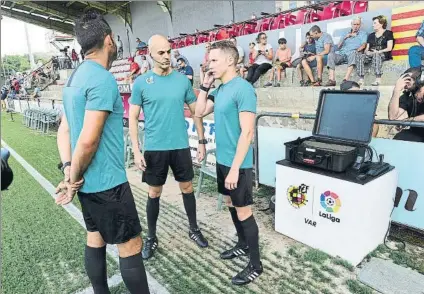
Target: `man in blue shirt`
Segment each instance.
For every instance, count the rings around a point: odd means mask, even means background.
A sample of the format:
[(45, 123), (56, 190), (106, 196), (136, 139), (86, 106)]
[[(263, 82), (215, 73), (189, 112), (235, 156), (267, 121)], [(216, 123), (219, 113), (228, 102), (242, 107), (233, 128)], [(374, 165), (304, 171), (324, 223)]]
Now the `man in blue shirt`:
[(338, 46), (338, 53), (334, 52), (330, 52), (328, 56), (328, 60), (327, 65), (329, 69), (329, 82), (324, 86), (336, 86), (335, 73), (335, 69), (336, 65), (339, 65), (344, 63), (348, 63), (348, 69), (344, 80), (349, 80), (350, 77), (353, 70), (356, 65), (356, 56), (358, 52), (362, 52), (365, 48), (367, 43), (367, 33), (361, 30), (361, 17), (357, 17), (352, 20), (351, 25), (352, 27), (349, 33), (348, 32), (340, 42)]
[(191, 83), (192, 86), (193, 84), (193, 74), (194, 76), (193, 70), (191, 66), (187, 65), (186, 64), (184, 59), (180, 57), (177, 61), (178, 69), (179, 72), (187, 76)]
[(117, 47), (110, 27), (101, 14), (89, 10), (79, 19), (75, 20), (75, 31), (78, 42), (86, 54), (85, 60), (72, 74), (63, 90), (64, 114), (58, 131), (57, 142), (65, 177), (57, 189), (56, 204), (65, 205), (71, 202), (77, 190), (87, 231), (87, 245), (85, 249), (85, 267), (95, 293), (110, 293), (107, 282), (106, 259), (106, 244), (117, 244), (120, 258), (120, 267), (122, 278), (130, 293), (149, 293), (146, 275), (141, 254), (142, 241), (140, 236), (141, 228), (132, 193), (127, 178), (124, 163), (124, 137), (122, 124), (124, 109), (114, 76), (108, 71), (117, 56)]
[[(302, 60), (302, 65), (311, 82), (312, 82), (314, 86), (321, 86), (322, 82), (322, 74), (324, 65), (327, 64), (328, 54), (335, 51), (334, 44), (332, 38), (328, 33), (322, 32), (319, 26), (315, 25), (310, 28), (310, 35), (314, 40), (315, 38), (316, 55), (307, 59)], [(311, 68), (316, 66), (317, 68), (317, 80), (316, 82), (312, 72)], [(316, 63), (312, 60), (315, 59)]]
[[(218, 191), (224, 196), (238, 235), (238, 243), (232, 248), (220, 254), (222, 259), (231, 259), (243, 255), (249, 254), (250, 261), (246, 268), (232, 278), (232, 283), (236, 285), (248, 284), (260, 275), (263, 271), (259, 250), (259, 236), (258, 227), (252, 212), (253, 158), (253, 150), (251, 144), (253, 137), (257, 97), (251, 84), (242, 78), (238, 76), (236, 67), (238, 59), (238, 50), (231, 41), (221, 41), (214, 43), (211, 47), (209, 58), (210, 62), (209, 69), (200, 88), (196, 109), (196, 117), (203, 117), (214, 112), (216, 136), (216, 162)], [(220, 79), (222, 84), (207, 97), (207, 94), (215, 79)]]
[(424, 20), (416, 34), (416, 39), (419, 44), (411, 47), (408, 52), (409, 61), (410, 65), (411, 68), (416, 67), (420, 67), (421, 65), (421, 60), (424, 60)]
[[(191, 84), (185, 75), (171, 69), (171, 47), (166, 37), (154, 34), (149, 41), (149, 51), (154, 64), (153, 69), (138, 77), (134, 83), (130, 100), (129, 121), (129, 128), (134, 154), (134, 160), (137, 167), (143, 171), (142, 180), (149, 185), (149, 195), (146, 206), (148, 229), (148, 235), (142, 253), (144, 260), (152, 257), (158, 245), (158, 239), (156, 235), (156, 225), (159, 213), (159, 204), (162, 187), (166, 181), (170, 167), (176, 180), (179, 184), (183, 197), (184, 206), (189, 220), (189, 237), (196, 242), (199, 247), (203, 248), (208, 246), (208, 242), (202, 234), (197, 224), (196, 213), (196, 201), (193, 190), (192, 181), (194, 175), (184, 112), (184, 104), (187, 104), (194, 115), (196, 97)], [(198, 152), (197, 154), (199, 162), (204, 159), (205, 151), (205, 143), (202, 119), (193, 118), (199, 138)], [(142, 107), (145, 119), (144, 151), (142, 155), (138, 139), (138, 119)]]

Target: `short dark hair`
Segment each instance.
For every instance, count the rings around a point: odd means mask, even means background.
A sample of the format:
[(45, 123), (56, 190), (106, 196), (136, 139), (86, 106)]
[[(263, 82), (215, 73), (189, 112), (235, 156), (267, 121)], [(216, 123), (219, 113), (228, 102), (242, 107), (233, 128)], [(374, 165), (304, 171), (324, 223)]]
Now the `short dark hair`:
[(180, 57), (177, 59), (177, 62), (181, 62), (180, 61), (185, 63), (185, 62), (184, 58)]
[(378, 22), (382, 25), (383, 29), (386, 29), (387, 27), (387, 18), (384, 16), (382, 15), (378, 15), (380, 16), (377, 16), (371, 19), (374, 21), (374, 20), (378, 20)]
[(340, 84), (340, 90), (345, 91), (347, 91), (351, 89), (352, 88), (357, 87), (355, 88), (360, 88), (360, 86), (357, 82), (353, 81), (345, 81)]
[(219, 49), (232, 56), (234, 60), (234, 65), (236, 65), (238, 61), (239, 57), (238, 51), (237, 49), (231, 41), (227, 40), (222, 40), (224, 41), (219, 41), (212, 44), (210, 50)]
[(287, 44), (287, 40), (285, 38), (282, 38), (278, 39), (278, 44)]
[(97, 12), (93, 10), (89, 10), (83, 15), (79, 18), (75, 20), (75, 34), (78, 42), (85, 53), (88, 54), (97, 49), (103, 49), (104, 40), (106, 36), (111, 34), (112, 31), (108, 23), (104, 19), (102, 15)]
[(233, 37), (229, 38), (229, 40), (233, 40), (237, 41), (236, 37)]
[(256, 40), (259, 44), (260, 42), (260, 40), (261, 36), (265, 35), (266, 37), (266, 33), (262, 32), (260, 32), (257, 36)]
[(317, 25), (315, 25), (311, 27), (309, 31), (310, 32), (322, 33), (321, 32), (321, 30), (319, 26)]

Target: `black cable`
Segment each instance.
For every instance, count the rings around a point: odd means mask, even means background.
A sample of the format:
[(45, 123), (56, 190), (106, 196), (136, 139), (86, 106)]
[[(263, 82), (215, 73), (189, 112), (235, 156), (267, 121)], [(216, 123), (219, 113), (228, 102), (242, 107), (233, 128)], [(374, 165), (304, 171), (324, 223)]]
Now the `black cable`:
[[(390, 232), (391, 225), (392, 219), (392, 215), (395, 208), (394, 206), (393, 208), (390, 215), (390, 219), (387, 231), (386, 232), (384, 239), (384, 245), (389, 249), (395, 251), (405, 250), (406, 246), (405, 242), (399, 238), (392, 236), (391, 237), (389, 236)], [(391, 248), (387, 245), (387, 242), (389, 238), (390, 237), (393, 241), (396, 241), (402, 244), (403, 244), (403, 248), (399, 248), (395, 249)]]

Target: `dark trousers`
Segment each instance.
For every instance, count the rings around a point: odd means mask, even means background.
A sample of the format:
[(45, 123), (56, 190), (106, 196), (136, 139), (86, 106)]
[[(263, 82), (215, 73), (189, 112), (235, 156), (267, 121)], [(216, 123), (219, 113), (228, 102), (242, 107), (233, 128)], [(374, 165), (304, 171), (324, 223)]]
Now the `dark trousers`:
[(396, 140), (408, 141), (417, 142), (424, 142), (424, 131), (423, 133), (417, 132), (413, 130), (409, 129), (405, 130), (403, 130), (396, 134), (393, 139)]
[(253, 64), (249, 67), (248, 72), (248, 74), (246, 80), (252, 84), (252, 85), (259, 79), (261, 75), (265, 74), (268, 70), (272, 68), (272, 65), (268, 63), (264, 63), (260, 65), (256, 64)]

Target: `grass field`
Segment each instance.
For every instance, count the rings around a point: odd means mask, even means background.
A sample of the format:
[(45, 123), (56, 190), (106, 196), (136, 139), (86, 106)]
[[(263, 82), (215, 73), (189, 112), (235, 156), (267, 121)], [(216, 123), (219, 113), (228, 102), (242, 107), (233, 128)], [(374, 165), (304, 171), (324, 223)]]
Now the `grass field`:
[[(11, 158), (10, 163), (14, 171), (14, 181), (9, 190), (2, 192), (2, 203), (1, 207), (2, 225), (2, 289), (4, 294), (27, 293), (74, 293), (89, 286), (89, 281), (86, 275), (83, 262), (83, 255), (85, 243), (85, 230), (62, 208), (55, 205), (53, 199), (18, 162)], [(110, 257), (108, 260), (109, 276), (117, 272), (117, 265)]]
[[(217, 257), (222, 250), (232, 244), (221, 232), (219, 226), (207, 223), (201, 223), (202, 229), (211, 242), (206, 252), (196, 247), (186, 236), (187, 219), (183, 210), (162, 198), (158, 231), (160, 246), (154, 258), (145, 263), (149, 272), (173, 294), (246, 293), (315, 293), (319, 294), (348, 293), (375, 293), (370, 289), (357, 281), (354, 267), (344, 260), (332, 258), (324, 253), (299, 244), (283, 252), (270, 250), (262, 245), (261, 252), (266, 273), (254, 284), (242, 288), (232, 286), (229, 280), (230, 276), (245, 266), (246, 258), (238, 259), (233, 262), (224, 262)], [(54, 204), (53, 200), (15, 160), (11, 161), (19, 177), (10, 190), (3, 194), (2, 212), (3, 228), (3, 289), (5, 294), (26, 293), (72, 293), (89, 285), (83, 267), (84, 230), (65, 211)], [(10, 122), (2, 115), (2, 138), (54, 185), (61, 180), (62, 176), (56, 167), (59, 160), (56, 144), (56, 137), (41, 135), (22, 126), (18, 115), (15, 122)], [(422, 273), (424, 261), (419, 258), (422, 251), (401, 250), (397, 251), (380, 247), (369, 256), (377, 256), (391, 259), (396, 263), (413, 268)], [(138, 187), (132, 186), (143, 229), (147, 227), (145, 216), (146, 193)], [(206, 177), (204, 187), (206, 192), (212, 195), (216, 193), (216, 183)], [(273, 194), (273, 189), (264, 187), (254, 193), (257, 200)], [(111, 289), (112, 293), (128, 293), (122, 284)], [(30, 285), (31, 291), (25, 288), (27, 280), (35, 285)], [(110, 261), (112, 272), (116, 270), (116, 264)]]

